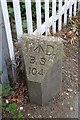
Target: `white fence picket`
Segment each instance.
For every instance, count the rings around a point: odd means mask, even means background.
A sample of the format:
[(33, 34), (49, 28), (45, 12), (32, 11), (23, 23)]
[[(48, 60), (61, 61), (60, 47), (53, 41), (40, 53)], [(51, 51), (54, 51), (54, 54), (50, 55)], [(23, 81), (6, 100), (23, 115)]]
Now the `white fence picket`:
[(52, 29), (53, 33), (56, 33), (56, 19), (55, 21), (56, 17), (56, 0), (52, 0)]
[(41, 35), (41, 0), (36, 0), (36, 9), (37, 21), (37, 34), (40, 35)]
[[(69, 11), (69, 16), (71, 20), (72, 14), (72, 6), (71, 4)], [(72, 2), (71, 0), (70, 3)]]
[(17, 39), (20, 40), (21, 35), (22, 37), (23, 32), (22, 28), (21, 15), (20, 9), (19, 0), (13, 0), (13, 5), (15, 18), (16, 27), (17, 35)]
[[(41, 26), (41, 33), (39, 34), (43, 34), (45, 31), (45, 25), (46, 27), (45, 21)], [(49, 28), (52, 24), (52, 15), (49, 19)], [(33, 35), (37, 35), (38, 31), (38, 29), (36, 29), (33, 33)]]
[(13, 44), (12, 38), (10, 25), (8, 12), (6, 0), (2, 1), (4, 0), (1, 0), (1, 4), (2, 10), (4, 21), (6, 33), (8, 45), (9, 49), (10, 57), (12, 62), (15, 63), (14, 49)]
[(46, 36), (48, 34), (49, 30), (49, 0), (45, 0), (45, 26)]
[[(59, 18), (59, 22), (58, 29), (60, 32), (62, 25), (62, 15), (60, 14)], [(61, 11), (62, 7), (62, 0), (59, 0), (59, 11)]]
[(74, 16), (76, 16), (76, 12), (77, 4), (77, 0), (75, 0), (74, 7)]
[(32, 19), (31, 6), (31, 0), (25, 0), (26, 9), (26, 13), (27, 23), (28, 34), (31, 35), (32, 35), (33, 32)]
[[(67, 21), (67, 9), (64, 14), (64, 25), (66, 25)], [(67, 7), (67, 0), (63, 1), (65, 2), (65, 6)]]

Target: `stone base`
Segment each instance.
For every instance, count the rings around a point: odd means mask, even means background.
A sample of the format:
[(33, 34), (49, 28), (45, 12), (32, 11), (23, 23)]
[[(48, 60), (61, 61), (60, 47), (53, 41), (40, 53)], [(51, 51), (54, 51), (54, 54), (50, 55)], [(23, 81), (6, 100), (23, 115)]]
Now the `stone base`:
[(45, 77), (43, 82), (42, 83), (30, 81), (28, 81), (28, 85), (29, 95), (30, 102), (33, 103), (40, 105), (42, 105), (48, 103), (48, 101), (49, 101), (54, 97), (55, 97), (56, 94), (60, 92), (61, 87), (62, 83), (62, 67), (61, 69), (62, 65), (62, 61), (59, 60), (58, 62), (54, 64), (52, 68), (47, 74)]

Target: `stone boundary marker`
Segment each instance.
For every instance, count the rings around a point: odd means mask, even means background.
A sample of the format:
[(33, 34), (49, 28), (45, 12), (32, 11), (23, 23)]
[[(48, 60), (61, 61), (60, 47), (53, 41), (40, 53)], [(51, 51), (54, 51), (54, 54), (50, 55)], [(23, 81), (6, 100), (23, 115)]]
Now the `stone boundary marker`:
[(24, 34), (21, 39), (21, 42), (23, 53), (25, 64), (26, 72), (28, 80), (27, 81), (28, 85), (28, 89), (30, 101), (31, 103), (35, 103), (41, 105), (48, 103), (49, 100), (51, 99), (60, 91), (62, 82), (62, 63), (63, 47), (62, 40), (61, 38), (45, 36), (29, 36), (26, 34)]

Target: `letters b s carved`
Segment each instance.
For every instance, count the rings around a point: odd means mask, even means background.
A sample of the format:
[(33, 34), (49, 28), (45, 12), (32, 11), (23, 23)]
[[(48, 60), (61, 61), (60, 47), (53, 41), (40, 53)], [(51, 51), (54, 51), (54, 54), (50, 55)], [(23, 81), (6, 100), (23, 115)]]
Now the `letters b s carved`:
[[(30, 56), (30, 63), (33, 64), (36, 62), (36, 58), (34, 56)], [(40, 60), (40, 64), (43, 65), (45, 65), (46, 59), (45, 58), (41, 58)]]
[(46, 59), (45, 58), (41, 58), (40, 63), (41, 65), (45, 65)]
[(35, 57), (34, 56), (30, 56), (30, 63), (33, 63), (31, 64), (35, 63)]

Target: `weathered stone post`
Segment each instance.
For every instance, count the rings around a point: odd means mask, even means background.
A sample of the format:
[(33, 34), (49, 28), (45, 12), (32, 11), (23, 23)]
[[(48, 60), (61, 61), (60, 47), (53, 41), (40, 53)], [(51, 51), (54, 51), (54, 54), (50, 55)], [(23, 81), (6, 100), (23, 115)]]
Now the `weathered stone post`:
[(62, 65), (62, 59), (63, 47), (62, 40), (61, 38), (45, 36), (28, 36), (25, 34), (24, 34), (21, 39), (22, 43), (21, 42), (22, 46), (24, 59), (25, 62), (26, 72), (28, 80), (27, 79), (29, 94), (30, 102), (33, 103), (35, 103), (41, 105), (46, 103), (51, 99), (59, 92), (61, 88), (62, 74), (62, 69), (61, 71)]

